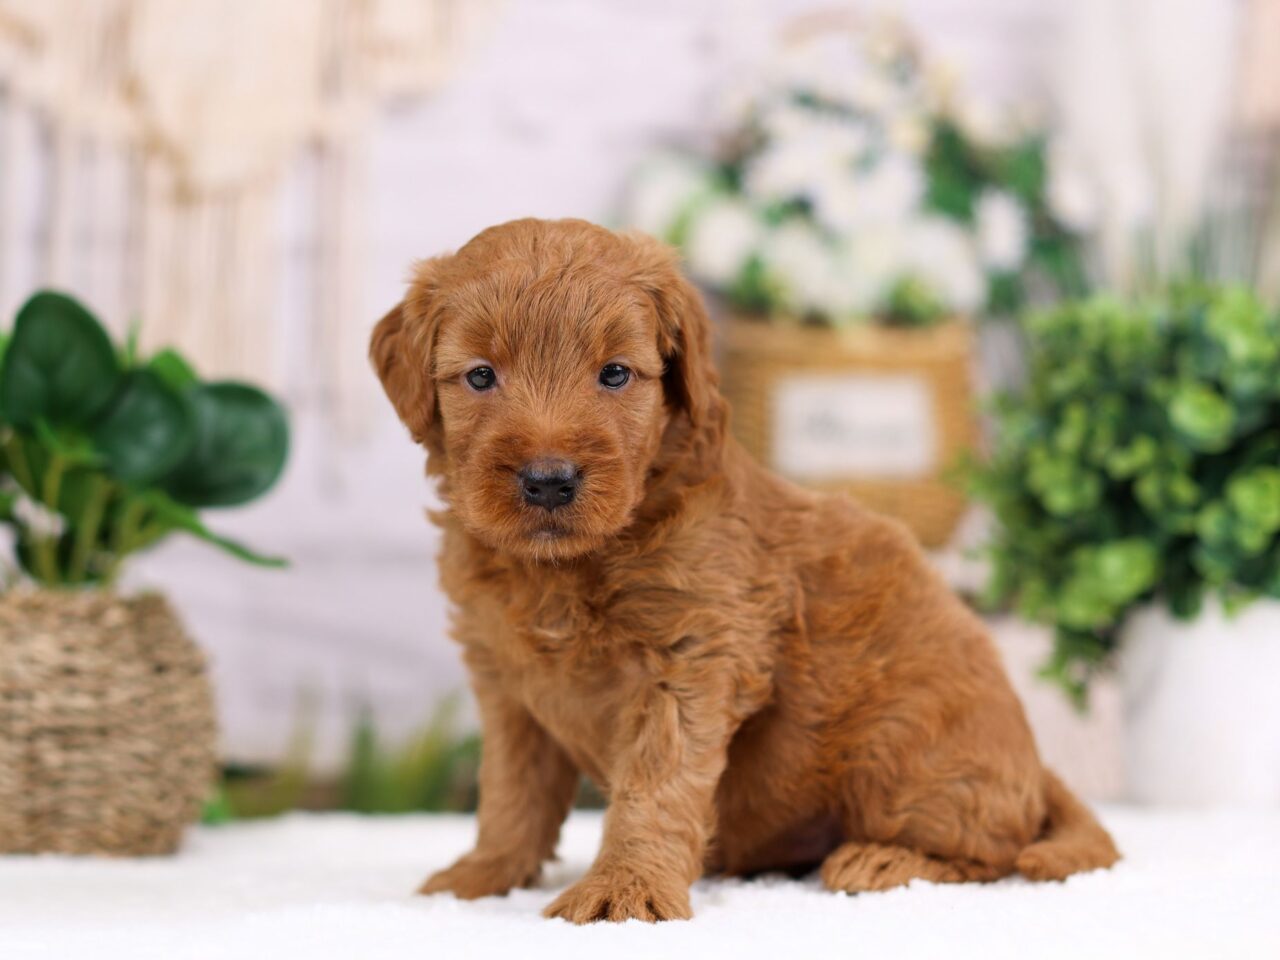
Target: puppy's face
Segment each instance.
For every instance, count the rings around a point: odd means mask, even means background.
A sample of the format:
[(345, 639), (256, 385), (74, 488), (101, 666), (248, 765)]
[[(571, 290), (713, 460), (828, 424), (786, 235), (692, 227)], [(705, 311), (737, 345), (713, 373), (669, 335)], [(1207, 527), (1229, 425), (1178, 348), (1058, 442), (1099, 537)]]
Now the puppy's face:
[(715, 375), (705, 354), (706, 318), (696, 294), (679, 275), (670, 251), (650, 239), (621, 236), (580, 221), (519, 221), (484, 232), (455, 255), (422, 264), (407, 298), (374, 331), (372, 355), (387, 392), (416, 439), (428, 446), (432, 472), (444, 474), (446, 498), (465, 528), (488, 545), (536, 560), (553, 560), (588, 554), (624, 529), (645, 495), (646, 481), (672, 416), (696, 417), (714, 389)]
[(624, 527), (643, 494), (647, 467), (655, 455), (667, 418), (661, 381), (663, 370), (652, 309), (619, 282), (585, 292), (554, 278), (530, 279), (525, 291), (486, 302), (466, 296), (444, 320), (436, 342), (434, 379), (447, 456), (448, 488), (452, 505), (467, 528), (492, 545), (545, 558), (583, 553)]

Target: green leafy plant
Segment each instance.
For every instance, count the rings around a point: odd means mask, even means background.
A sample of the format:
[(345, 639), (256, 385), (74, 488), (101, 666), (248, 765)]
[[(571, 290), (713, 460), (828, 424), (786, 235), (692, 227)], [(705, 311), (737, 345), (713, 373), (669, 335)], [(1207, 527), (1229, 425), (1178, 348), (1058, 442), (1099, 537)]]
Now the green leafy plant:
[(1140, 603), (1162, 602), (1181, 618), (1195, 618), (1207, 594), (1217, 594), (1229, 609), (1260, 595), (1280, 597), (1280, 319), (1246, 289), (1187, 284), (1150, 303), (1130, 304), (1099, 298), (1068, 304), (1033, 318), (1029, 325), (1030, 367), (1026, 389), (997, 401), (997, 444), (988, 463), (974, 471), (974, 493), (991, 506), (996, 519), (990, 601), (1012, 602), (1021, 615), (1056, 627), (1056, 645), (1045, 671), (1082, 704), (1090, 678), (1115, 647), (1126, 614)]
[(393, 813), (414, 811), (471, 810), (475, 808), (480, 742), (477, 734), (458, 734), (456, 718), (458, 702), (455, 697), (442, 702), (430, 724), (409, 742), (394, 750), (381, 745), (371, 714), (367, 712), (362, 715), (354, 733), (348, 765), (342, 786), (342, 808), (367, 813)]
[[(314, 771), (312, 760), (317, 701), (304, 695), (288, 748), (280, 763), (266, 770), (233, 766), (224, 769), (221, 785), (204, 809), (204, 823), (217, 823), (274, 816), (293, 810), (339, 810), (373, 814), (420, 812), (472, 812), (477, 808), (481, 744), (479, 734), (465, 731), (457, 720), (461, 701), (456, 695), (442, 698), (425, 726), (411, 737), (393, 745), (378, 731), (371, 712), (362, 711), (351, 733), (350, 746), (342, 770), (335, 775)], [(580, 782), (575, 804), (578, 808), (601, 809), (606, 804), (603, 796), (585, 777)]]
[(169, 349), (142, 359), (131, 341), (118, 350), (99, 321), (77, 300), (50, 290), (33, 295), (19, 311), (10, 334), (0, 342), (0, 466), (0, 521), (12, 526), (18, 563), (32, 578), (49, 587), (112, 583), (125, 557), (181, 530), (250, 562), (277, 567), (284, 561), (263, 555), (206, 528), (198, 510), (244, 504), (265, 493), (279, 478), (288, 452), (288, 425), (282, 406), (257, 388), (237, 382), (203, 382), (179, 354)]
[(238, 768), (224, 770), (222, 785), (204, 812), (205, 823), (273, 816), (295, 809), (346, 810), (363, 813), (399, 813), (415, 811), (474, 811), (476, 804), (480, 745), (478, 734), (461, 732), (457, 720), (459, 698), (445, 697), (421, 731), (404, 743), (389, 747), (378, 733), (370, 711), (362, 712), (352, 732), (350, 747), (342, 772), (337, 776), (317, 775), (311, 765), (317, 702), (305, 696), (286, 755), (278, 766), (267, 771)]

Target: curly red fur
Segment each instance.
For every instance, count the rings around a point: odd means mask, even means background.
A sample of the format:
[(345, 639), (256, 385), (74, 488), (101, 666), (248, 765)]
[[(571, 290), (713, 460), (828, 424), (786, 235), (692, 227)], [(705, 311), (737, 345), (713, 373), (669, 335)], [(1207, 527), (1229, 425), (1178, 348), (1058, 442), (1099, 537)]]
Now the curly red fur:
[[(919, 877), (935, 881), (990, 880), (1018, 871), (1042, 880), (1112, 864), (1119, 857), (1109, 837), (1083, 806), (1042, 766), (1022, 711), (980, 621), (947, 589), (904, 528), (843, 498), (804, 491), (761, 468), (729, 437), (704, 308), (671, 250), (646, 237), (616, 234), (584, 222), (520, 220), (484, 231), (456, 254), (420, 264), (407, 297), (374, 330), (371, 357), (395, 408), (427, 455), (445, 502), (440, 570), (481, 712), (484, 740), (476, 849), (421, 888), (476, 898), (532, 883), (554, 850), (580, 774), (588, 775), (609, 797), (601, 849), (588, 874), (553, 902), (546, 913), (574, 921), (688, 918), (688, 886), (706, 869), (735, 873), (820, 867), (826, 886), (849, 892), (883, 889)], [(581, 471), (581, 490), (572, 504), (552, 512), (524, 503), (516, 476), (522, 464), (548, 455), (571, 460)], [(598, 371), (612, 361), (631, 368), (632, 380), (616, 392), (599, 386)], [(480, 393), (467, 386), (464, 374), (481, 362), (497, 372), (498, 386)]]

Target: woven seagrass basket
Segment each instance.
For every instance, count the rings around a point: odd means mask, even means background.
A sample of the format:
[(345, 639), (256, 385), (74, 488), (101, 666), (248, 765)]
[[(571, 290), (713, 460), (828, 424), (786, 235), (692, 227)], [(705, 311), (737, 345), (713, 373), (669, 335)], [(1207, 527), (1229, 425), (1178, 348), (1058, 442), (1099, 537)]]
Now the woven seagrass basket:
[(966, 498), (945, 476), (976, 439), (972, 382), (973, 344), (970, 325), (957, 319), (924, 329), (903, 329), (869, 325), (846, 330), (727, 317), (720, 327), (722, 388), (732, 405), (734, 433), (751, 454), (768, 467), (808, 487), (849, 493), (869, 507), (904, 521), (928, 547), (946, 544), (965, 510)]
[(163, 854), (176, 850), (185, 827), (197, 818), (212, 786), (216, 765), (216, 731), (211, 692), (203, 657), (163, 598), (152, 594), (123, 599), (105, 591), (15, 590), (0, 597), (0, 852), (129, 855)]

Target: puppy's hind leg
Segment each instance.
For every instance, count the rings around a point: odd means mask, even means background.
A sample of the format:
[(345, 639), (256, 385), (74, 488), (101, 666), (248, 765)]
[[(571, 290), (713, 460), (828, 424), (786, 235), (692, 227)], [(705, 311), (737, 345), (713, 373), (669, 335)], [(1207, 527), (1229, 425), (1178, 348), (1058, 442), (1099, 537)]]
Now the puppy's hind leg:
[(885, 890), (906, 884), (915, 878), (938, 883), (994, 880), (1010, 873), (1008, 869), (972, 861), (938, 858), (904, 846), (867, 842), (846, 842), (831, 852), (821, 866), (820, 874), (824, 885), (830, 890), (850, 893)]

